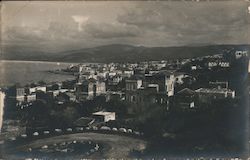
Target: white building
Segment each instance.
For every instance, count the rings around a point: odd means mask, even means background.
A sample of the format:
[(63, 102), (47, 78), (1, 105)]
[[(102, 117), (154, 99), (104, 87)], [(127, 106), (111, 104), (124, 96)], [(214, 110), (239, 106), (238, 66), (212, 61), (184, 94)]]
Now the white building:
[(37, 87), (33, 87), (29, 88), (29, 93), (32, 94), (30, 93), (35, 93), (37, 91), (41, 91), (46, 92), (46, 86), (35, 86)]
[(249, 60), (248, 73), (250, 73), (250, 60)]
[(174, 73), (175, 83), (179, 84), (183, 84), (184, 83), (183, 79), (189, 76), (184, 74), (186, 73), (176, 72)]
[(225, 61), (210, 61), (212, 62), (208, 62), (208, 66), (209, 68), (216, 67), (226, 68), (230, 67), (230, 63)]
[(220, 99), (231, 98), (235, 98), (235, 91), (229, 90), (231, 89), (221, 88), (222, 89), (216, 88), (201, 88), (194, 91), (197, 93), (197, 94), (200, 100), (200, 101), (207, 102), (212, 99)]
[(96, 91), (96, 96), (98, 96), (106, 93), (106, 86), (105, 82), (103, 82), (97, 81), (95, 85), (96, 85), (96, 89), (95, 93)]
[(115, 72), (109, 72), (108, 75), (110, 77), (116, 76), (118, 74)]
[(25, 101), (25, 95), (21, 96), (16, 96), (16, 99), (17, 103), (20, 103)]
[(16, 88), (16, 94), (17, 98), (19, 96), (24, 96), (25, 94), (25, 88), (21, 87), (17, 87), (19, 88)]
[(248, 55), (248, 51), (236, 51), (235, 54), (236, 59), (238, 59), (244, 56), (247, 56)]
[(126, 90), (129, 91), (133, 91), (139, 89), (142, 85), (142, 80), (138, 79), (129, 79), (127, 80), (126, 81)]
[(51, 96), (54, 97), (58, 96), (60, 93), (64, 93), (70, 91), (67, 89), (61, 89), (57, 90), (50, 91), (46, 92)]
[(127, 77), (132, 77), (130, 76), (134, 75), (134, 71), (132, 70), (125, 70), (123, 73), (123, 75)]
[(191, 65), (191, 70), (197, 70), (197, 66), (193, 65), (192, 67)]
[(26, 100), (26, 102), (31, 102), (36, 100), (36, 94), (32, 93), (34, 94), (27, 95), (25, 96)]
[(171, 75), (167, 75), (165, 78), (165, 82), (166, 90), (168, 96), (173, 96), (174, 94), (174, 88), (175, 78), (173, 74), (169, 74)]
[(0, 132), (1, 134), (1, 130), (3, 122), (3, 117), (4, 107), (5, 93), (1, 91), (0, 92)]
[(100, 112), (96, 112), (92, 114), (95, 119), (103, 122), (107, 122), (113, 120), (115, 120), (115, 112), (110, 112), (98, 111)]

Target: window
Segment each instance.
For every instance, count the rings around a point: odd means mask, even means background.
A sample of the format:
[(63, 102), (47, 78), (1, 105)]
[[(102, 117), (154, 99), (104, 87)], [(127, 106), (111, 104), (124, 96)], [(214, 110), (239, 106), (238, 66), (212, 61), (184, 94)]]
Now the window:
[(136, 101), (136, 97), (135, 96), (131, 96), (131, 102), (135, 102)]

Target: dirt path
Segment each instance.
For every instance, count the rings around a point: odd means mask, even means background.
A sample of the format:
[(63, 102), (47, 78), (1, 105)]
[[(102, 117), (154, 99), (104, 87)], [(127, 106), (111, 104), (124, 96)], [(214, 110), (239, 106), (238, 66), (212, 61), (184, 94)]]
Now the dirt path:
[(36, 140), (28, 144), (16, 148), (17, 150), (21, 150), (29, 148), (33, 148), (40, 147), (44, 145), (48, 145), (56, 143), (78, 140), (81, 141), (92, 141), (103, 145), (104, 147), (102, 151), (94, 153), (94, 154), (89, 157), (83, 157), (86, 158), (94, 158), (92, 159), (101, 158), (109, 159), (112, 158), (119, 159), (121, 158), (126, 159), (130, 158), (129, 155), (130, 151), (135, 150), (141, 151), (142, 150), (146, 148), (147, 143), (143, 140), (125, 136), (108, 134), (92, 133), (79, 133), (75, 134), (64, 135), (53, 137)]

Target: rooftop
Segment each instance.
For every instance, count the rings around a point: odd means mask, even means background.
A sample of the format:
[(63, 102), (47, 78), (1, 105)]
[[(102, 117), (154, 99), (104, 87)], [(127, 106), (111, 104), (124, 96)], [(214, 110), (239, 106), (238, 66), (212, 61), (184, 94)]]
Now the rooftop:
[(167, 70), (161, 70), (159, 73), (159, 74), (164, 75), (172, 75), (175, 74), (171, 71)]
[(219, 93), (232, 92), (232, 90), (224, 88), (219, 89), (217, 88), (210, 88), (212, 89), (208, 88), (201, 88), (194, 91), (198, 92), (202, 92), (205, 93), (203, 92), (210, 93)]
[(100, 112), (91, 113), (94, 115), (100, 115), (105, 116), (106, 115), (115, 114), (115, 112), (110, 112), (98, 111)]
[(192, 90), (188, 88), (185, 88), (181, 90), (176, 94), (193, 94), (196, 93)]
[(177, 76), (181, 75), (185, 75), (187, 73), (181, 72), (174, 72), (174, 75)]
[(93, 120), (95, 119), (86, 117), (82, 117), (80, 118), (73, 123), (77, 126), (86, 126), (93, 122)]

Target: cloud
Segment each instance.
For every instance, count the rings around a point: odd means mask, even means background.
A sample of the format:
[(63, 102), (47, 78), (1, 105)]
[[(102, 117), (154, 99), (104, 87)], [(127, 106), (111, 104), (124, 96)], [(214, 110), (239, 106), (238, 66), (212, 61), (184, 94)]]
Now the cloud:
[(107, 39), (110, 38), (119, 38), (134, 37), (138, 36), (143, 32), (136, 26), (119, 23), (89, 23), (84, 27), (85, 31), (91, 35), (95, 38)]
[(74, 21), (78, 24), (78, 31), (82, 31), (82, 25), (88, 21), (89, 17), (88, 16), (74, 15), (72, 17)]
[[(250, 43), (249, 30), (250, 24), (249, 3), (231, 1), (215, 2), (176, 2), (152, 1), (148, 2), (144, 1), (130, 1), (118, 6), (116, 2), (110, 2), (109, 5), (95, 5), (90, 2), (84, 2), (84, 5), (76, 4), (70, 8), (69, 6), (59, 5), (49, 7), (44, 4), (44, 8), (46, 8), (46, 17), (43, 17), (44, 12), (39, 11), (40, 6), (24, 8), (20, 14), (16, 15), (16, 18), (9, 21), (8, 25), (3, 25), (2, 43), (6, 43), (16, 45), (22, 45), (26, 47), (40, 46), (45, 49), (64, 50), (74, 49), (116, 43), (151, 46), (176, 46), (194, 44), (222, 44), (231, 43), (235, 44)], [(4, 19), (8, 20), (7, 8), (3, 15)], [(60, 14), (55, 14), (58, 8), (65, 11)]]
[(44, 31), (38, 28), (30, 27), (12, 27), (3, 32), (2, 37), (3, 42), (9, 42), (24, 43), (37, 42), (46, 40), (46, 39), (43, 35), (43, 33)]
[[(149, 35), (159, 35), (162, 39), (162, 41), (166, 41), (170, 38), (172, 42), (169, 44), (176, 44), (176, 45), (184, 43), (188, 44), (195, 43), (201, 41), (206, 41), (206, 43), (219, 43), (228, 42), (228, 37), (234, 37), (234, 39), (230, 38), (232, 41), (232, 43), (245, 43), (249, 42), (249, 36), (243, 36), (242, 38), (243, 33), (248, 33), (248, 29), (246, 29), (250, 27), (250, 19), (249, 14), (247, 14), (248, 5), (245, 3), (226, 2), (200, 3), (196, 3), (188, 2), (190, 3), (158, 2), (154, 2), (144, 3), (138, 2), (138, 4), (135, 8), (131, 8), (127, 10), (124, 14), (120, 14), (117, 19), (121, 23), (129, 25), (134, 25), (143, 30)], [(161, 43), (160, 41), (157, 42)]]
[[(124, 23), (141, 27), (149, 29), (161, 28), (165, 27), (165, 29), (191, 29), (202, 30), (205, 28), (213, 26), (226, 26), (229, 28), (234, 26), (240, 24), (246, 20), (250, 18), (246, 16), (244, 11), (245, 5), (240, 5), (236, 6), (225, 3), (213, 3), (213, 5), (206, 3), (181, 3), (157, 2), (152, 3), (143, 3), (139, 5), (135, 8), (132, 8), (125, 13), (126, 14), (119, 15), (117, 19), (120, 23)], [(203, 26), (202, 28), (198, 28), (199, 26)]]

